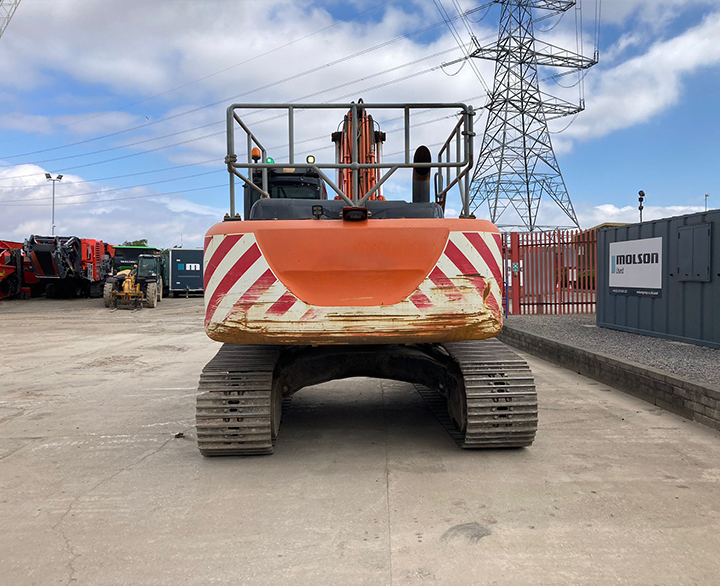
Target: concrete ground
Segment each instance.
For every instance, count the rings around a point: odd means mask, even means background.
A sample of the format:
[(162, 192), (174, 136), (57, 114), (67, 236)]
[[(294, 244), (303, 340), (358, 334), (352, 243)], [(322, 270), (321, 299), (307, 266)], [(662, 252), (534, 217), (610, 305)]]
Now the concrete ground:
[(530, 357), (537, 378), (541, 421), (536, 444), (525, 450), (471, 452), (459, 450), (410, 385), (362, 378), (335, 382), (298, 392), (286, 416), (276, 452), (272, 457), (203, 459), (195, 449), (193, 423), (195, 386), (201, 369), (219, 347), (202, 333), (202, 300), (166, 299), (154, 310), (109, 312), (99, 300), (0, 302), (1, 361), (0, 368), (0, 584), (155, 585), (261, 584), (266, 585), (555, 585), (715, 585), (720, 581), (720, 435), (625, 394)]

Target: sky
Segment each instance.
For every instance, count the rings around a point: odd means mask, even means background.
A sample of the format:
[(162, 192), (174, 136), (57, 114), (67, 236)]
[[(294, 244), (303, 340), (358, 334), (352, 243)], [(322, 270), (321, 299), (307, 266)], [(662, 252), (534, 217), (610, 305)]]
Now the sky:
[[(497, 36), (500, 5), (473, 11), (487, 3), (464, 0), (263, 0), (193, 0), (109, 2), (105, 0), (23, 0), (0, 41), (0, 239), (22, 241), (31, 234), (50, 234), (52, 188), (44, 173), (64, 174), (56, 189), (56, 234), (102, 239), (113, 244), (146, 237), (155, 246), (201, 246), (204, 232), (228, 211), (228, 175), (223, 162), (226, 153), (225, 110), (230, 103), (325, 102), (343, 105), (361, 98), (366, 102), (463, 102), (475, 106), (476, 152), (484, 129), (485, 86), (493, 85), (493, 62), (473, 59), (474, 68), (455, 62), (464, 52), (438, 10), (439, 3), (453, 19), (461, 43), (470, 47), (472, 33), (481, 45), (491, 44)], [(720, 111), (716, 106), (720, 85), (720, 0), (602, 0), (599, 24), (599, 64), (587, 71), (583, 81), (585, 110), (576, 117), (550, 121), (553, 145), (580, 223), (584, 229), (604, 222), (637, 222), (637, 191), (646, 192), (645, 220), (702, 211), (707, 192), (711, 209), (720, 206), (717, 167), (720, 139)], [(537, 38), (574, 50), (580, 48), (575, 32), (582, 15), (582, 52), (593, 56), (597, 0), (583, 0), (582, 9), (540, 20), (543, 10), (535, 10)], [(341, 109), (297, 115), (296, 152), (330, 162), (334, 155), (330, 138), (344, 114)], [(287, 123), (263, 111), (247, 110), (244, 120), (279, 163), (287, 158)], [(455, 123), (453, 111), (413, 113), (411, 136), (413, 146), (442, 144)], [(574, 77), (551, 78), (552, 71), (540, 70), (541, 90), (576, 103), (580, 96)], [(374, 116), (388, 134), (385, 151), (389, 156), (404, 149), (397, 113), (383, 111)], [(385, 185), (388, 200), (409, 197), (409, 175), (400, 172)], [(539, 224), (568, 225), (568, 220), (551, 201), (542, 202)], [(456, 215), (460, 208), (458, 193), (450, 194), (447, 215)], [(464, 23), (458, 13), (470, 11)], [(477, 215), (488, 217), (484, 206)]]

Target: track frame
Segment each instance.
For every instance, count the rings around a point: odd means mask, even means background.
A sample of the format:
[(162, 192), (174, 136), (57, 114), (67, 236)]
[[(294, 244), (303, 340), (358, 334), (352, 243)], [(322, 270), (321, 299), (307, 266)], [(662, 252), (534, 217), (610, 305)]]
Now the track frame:
[(524, 447), (532, 444), (537, 428), (537, 398), (532, 374), (526, 362), (499, 341), (493, 339), (444, 344), (305, 347), (291, 347), (225, 344), (201, 374), (197, 404), (197, 433), (199, 449), (203, 455), (254, 455), (271, 454), (279, 431), (283, 401), (304, 387), (350, 377), (382, 378), (413, 383), (445, 426), (451, 420), (456, 431), (451, 433), (460, 447), (468, 449), (514, 447)]

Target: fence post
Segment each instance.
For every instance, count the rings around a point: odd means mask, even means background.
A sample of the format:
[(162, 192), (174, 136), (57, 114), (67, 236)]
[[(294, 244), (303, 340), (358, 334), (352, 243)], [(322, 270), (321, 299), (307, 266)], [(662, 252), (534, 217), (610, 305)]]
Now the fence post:
[(512, 298), (510, 315), (518, 315), (521, 313), (520, 308), (520, 258), (519, 233), (513, 231), (510, 235), (511, 276), (511, 290)]

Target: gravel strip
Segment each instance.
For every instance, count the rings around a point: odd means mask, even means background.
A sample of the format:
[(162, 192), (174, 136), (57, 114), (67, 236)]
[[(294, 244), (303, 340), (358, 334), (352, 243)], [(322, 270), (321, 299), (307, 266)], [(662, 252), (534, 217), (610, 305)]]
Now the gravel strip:
[(716, 349), (614, 330), (596, 326), (596, 314), (585, 314), (581, 315), (535, 315), (513, 316), (506, 318), (506, 326), (566, 344), (583, 350), (598, 352), (638, 365), (651, 367), (699, 384), (708, 383), (720, 386), (720, 350)]

